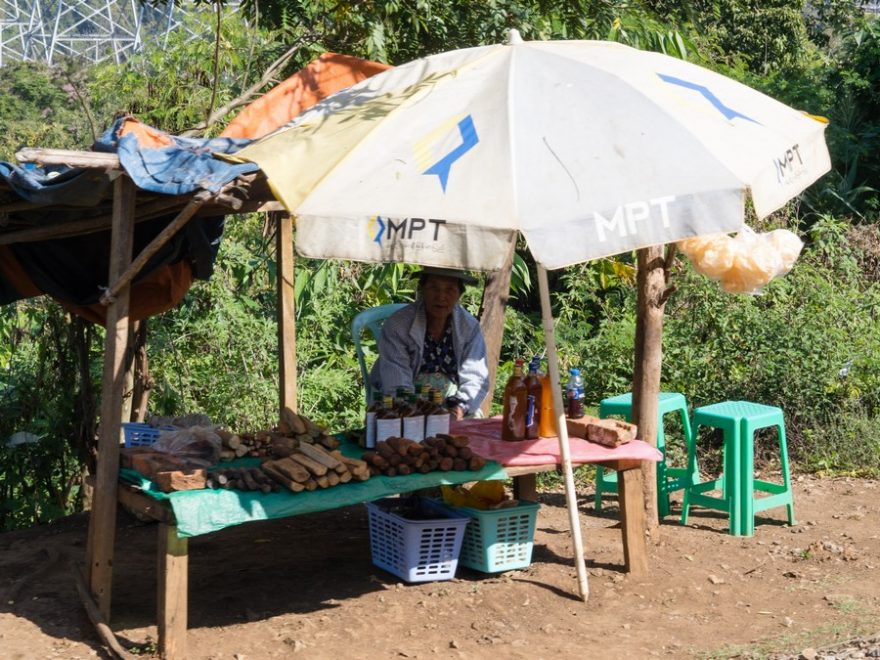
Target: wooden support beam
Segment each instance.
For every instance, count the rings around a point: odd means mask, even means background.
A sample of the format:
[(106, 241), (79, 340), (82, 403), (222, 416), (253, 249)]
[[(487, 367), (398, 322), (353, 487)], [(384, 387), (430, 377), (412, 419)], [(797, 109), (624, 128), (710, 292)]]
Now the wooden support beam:
[(489, 372), (489, 387), (488, 394), (481, 406), (482, 413), (488, 418), (492, 402), (501, 350), (503, 340), (505, 312), (509, 296), (512, 267), (515, 250), (515, 241), (511, 241), (510, 248), (502, 268), (498, 271), (491, 273), (486, 281), (479, 313), (479, 318), (486, 345), (486, 353)]
[(197, 194), (171, 222), (148, 244), (123, 272), (116, 277), (110, 279), (110, 285), (105, 293), (101, 297), (100, 302), (108, 306), (123, 289), (128, 289), (132, 280), (136, 277), (152, 256), (156, 254), (192, 217), (196, 212), (208, 199), (211, 193), (203, 192)]
[(157, 601), (158, 643), (160, 656), (165, 660), (183, 660), (187, 657), (188, 593), (188, 538), (178, 538), (176, 526), (160, 523), (158, 527), (158, 588)]
[[(104, 620), (110, 621), (113, 552), (115, 540), (120, 439), (124, 368), (124, 356), (128, 337), (129, 289), (124, 287), (109, 306), (107, 312), (100, 427), (98, 445), (94, 500), (90, 517), (87, 553), (89, 586)], [(114, 183), (114, 211), (109, 278), (112, 282), (122, 273), (131, 261), (134, 227), (135, 186), (127, 176), (119, 176)]]
[(290, 215), (285, 212), (273, 212), (271, 216), (276, 228), (277, 311), (277, 318), (279, 353), (279, 422), (286, 419), (285, 411), (297, 412), (297, 385), (295, 299), (295, 263), (293, 229), (293, 221)]
[(86, 151), (39, 148), (24, 148), (15, 153), (17, 161), (24, 163), (36, 163), (43, 166), (48, 165), (64, 165), (74, 168), (116, 170), (120, 170), (120, 162), (117, 154), (113, 153)]
[(636, 577), (646, 576), (648, 572), (648, 565), (647, 545), (645, 533), (645, 511), (643, 501), (643, 476), (641, 468), (622, 470), (617, 473), (625, 569), (629, 573)]

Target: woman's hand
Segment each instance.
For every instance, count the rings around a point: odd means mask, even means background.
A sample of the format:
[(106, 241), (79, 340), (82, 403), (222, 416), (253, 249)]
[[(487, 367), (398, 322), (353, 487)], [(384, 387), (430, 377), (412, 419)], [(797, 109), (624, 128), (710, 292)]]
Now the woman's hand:
[(456, 421), (463, 419), (465, 415), (465, 409), (461, 406), (455, 406), (450, 412)]

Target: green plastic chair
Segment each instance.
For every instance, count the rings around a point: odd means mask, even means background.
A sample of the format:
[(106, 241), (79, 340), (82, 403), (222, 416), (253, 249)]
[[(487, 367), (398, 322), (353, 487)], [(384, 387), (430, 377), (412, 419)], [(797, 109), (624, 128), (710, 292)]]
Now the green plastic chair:
[[(689, 508), (694, 505), (728, 512), (730, 535), (753, 536), (755, 530), (754, 521), (755, 513), (780, 506), (786, 506), (788, 523), (793, 526), (795, 522), (783, 411), (777, 407), (742, 401), (727, 401), (694, 410), (693, 429), (695, 438), (699, 427), (704, 426), (721, 429), (724, 435), (723, 454), (723, 474), (718, 478), (701, 484), (696, 479), (684, 493), (681, 523), (687, 524)], [(754, 478), (754, 434), (758, 429), (777, 427), (783, 484), (759, 480)], [(689, 445), (688, 458), (689, 468), (696, 468), (696, 442)], [(721, 497), (706, 495), (710, 491), (721, 489)], [(755, 491), (768, 493), (767, 497), (755, 498)]]
[[(676, 413), (680, 416), (686, 443), (689, 448), (693, 440), (686, 399), (683, 394), (662, 392), (659, 394), (658, 413), (657, 448), (664, 456), (657, 466), (657, 482), (658, 516), (662, 518), (670, 514), (670, 494), (678, 490), (686, 489), (693, 480), (699, 481), (699, 474), (696, 464), (693, 469), (667, 466), (664, 421), (666, 415)], [(604, 399), (600, 402), (599, 417), (603, 419), (616, 415), (631, 423), (632, 417), (632, 393), (626, 393), (617, 396)], [(600, 467), (596, 470), (595, 495), (594, 505), (596, 511), (600, 511), (602, 506), (602, 494), (606, 492), (617, 492), (617, 473)]]
[(353, 319), (351, 327), (353, 341), (365, 389), (367, 406), (372, 403), (372, 392), (361, 339), (364, 329), (368, 329), (374, 338), (378, 341), (384, 321), (398, 310), (407, 305), (406, 304), (387, 304), (371, 308), (358, 313)]

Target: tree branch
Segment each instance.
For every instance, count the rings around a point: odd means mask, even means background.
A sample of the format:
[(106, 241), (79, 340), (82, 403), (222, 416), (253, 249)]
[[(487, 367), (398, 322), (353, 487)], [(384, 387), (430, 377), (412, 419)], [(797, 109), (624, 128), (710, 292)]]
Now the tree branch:
[(213, 60), (213, 81), (210, 102), (206, 114), (206, 122), (210, 119), (216, 99), (219, 82), (219, 54), (221, 37), (222, 17), (222, 7), (221, 3), (216, 3), (216, 27)]

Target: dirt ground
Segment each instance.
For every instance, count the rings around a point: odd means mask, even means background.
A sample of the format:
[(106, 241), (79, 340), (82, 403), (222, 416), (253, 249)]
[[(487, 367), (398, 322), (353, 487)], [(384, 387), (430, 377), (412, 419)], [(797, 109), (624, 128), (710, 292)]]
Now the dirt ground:
[[(587, 604), (578, 601), (563, 494), (543, 493), (531, 567), (491, 577), (461, 568), (453, 581), (406, 585), (371, 564), (366, 516), (363, 507), (240, 526), (190, 540), (189, 658), (249, 660), (295, 656), (305, 658), (476, 658), (761, 657), (819, 649), (880, 630), (880, 482), (855, 479), (822, 479), (801, 476), (796, 482), (796, 527), (785, 525), (783, 508), (759, 518), (754, 538), (731, 538), (721, 514), (695, 509), (688, 527), (680, 527), (673, 516), (662, 526), (662, 543), (651, 548), (651, 577), (637, 581), (623, 573), (621, 538), (613, 499), (600, 516), (593, 512), (590, 492), (582, 493), (581, 510), (591, 594)], [(0, 535), (0, 659), (107, 658), (79, 601), (68, 560), (84, 558), (87, 518), (77, 515), (53, 525)], [(122, 643), (149, 658), (155, 650), (157, 527), (121, 513), (117, 536), (112, 627)]]

